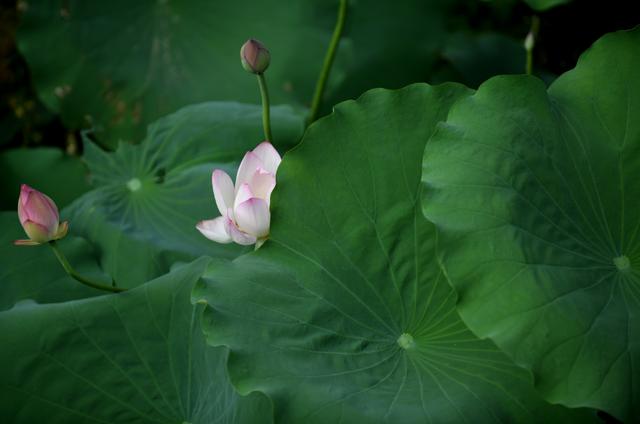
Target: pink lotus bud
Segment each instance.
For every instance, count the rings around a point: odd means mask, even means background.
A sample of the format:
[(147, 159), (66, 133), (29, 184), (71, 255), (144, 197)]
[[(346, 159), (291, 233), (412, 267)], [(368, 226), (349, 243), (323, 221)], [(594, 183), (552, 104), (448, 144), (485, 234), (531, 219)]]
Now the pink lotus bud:
[(16, 240), (14, 244), (21, 245), (32, 245), (46, 243), (52, 240), (60, 239), (66, 235), (68, 228), (68, 222), (59, 223), (59, 213), (57, 207), (51, 198), (25, 184), (21, 185), (21, 191), (18, 203), (18, 213), (21, 224), (29, 238), (28, 240)]
[(262, 74), (268, 67), (270, 63), (270, 51), (259, 41), (254, 39), (250, 39), (244, 43), (240, 51), (240, 55), (243, 68), (247, 71), (256, 74)]

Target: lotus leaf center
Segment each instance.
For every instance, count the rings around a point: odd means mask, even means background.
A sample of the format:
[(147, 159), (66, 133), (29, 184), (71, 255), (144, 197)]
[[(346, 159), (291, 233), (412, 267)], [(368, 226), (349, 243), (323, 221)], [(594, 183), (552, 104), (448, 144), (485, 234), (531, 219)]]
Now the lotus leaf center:
[(142, 186), (142, 185), (141, 181), (137, 178), (131, 178), (126, 184), (127, 188), (132, 192), (138, 191)]
[(402, 348), (406, 350), (414, 348), (416, 344), (413, 337), (409, 334), (407, 333), (403, 333), (397, 340), (398, 345)]
[(631, 268), (630, 263), (630, 262), (627, 256), (623, 255), (620, 256), (615, 258), (614, 257), (613, 261), (618, 270), (622, 271), (626, 271), (630, 269)]

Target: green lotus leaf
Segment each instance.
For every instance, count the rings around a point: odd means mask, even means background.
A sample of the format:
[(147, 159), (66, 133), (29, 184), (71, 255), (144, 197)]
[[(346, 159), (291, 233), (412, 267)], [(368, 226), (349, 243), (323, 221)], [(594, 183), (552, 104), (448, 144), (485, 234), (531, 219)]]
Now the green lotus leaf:
[[(0, 212), (0, 311), (13, 307), (17, 302), (24, 301), (43, 303), (51, 303), (96, 296), (104, 293), (103, 292), (87, 287), (68, 277), (48, 245), (31, 246), (14, 246), (14, 240), (27, 238), (21, 226), (16, 212)], [(82, 274), (106, 284), (111, 282), (109, 276), (104, 274), (98, 264), (98, 252), (85, 240), (72, 233), (59, 242), (59, 246), (72, 264)]]
[(181, 267), (160, 278), (128, 292), (50, 305), (22, 304), (8, 311), (0, 312), (0, 332), (3, 338), (0, 360), (4, 365), (0, 370), (0, 414), (5, 421), (17, 424), (46, 423), (189, 423), (193, 424), (226, 423), (270, 423), (273, 415), (270, 399), (258, 392), (243, 398), (236, 394), (229, 382), (225, 369), (227, 349), (207, 346), (201, 332), (199, 319), (203, 306), (190, 304), (190, 291), (206, 265), (207, 260), (201, 260)]
[(640, 113), (640, 29), (606, 35), (581, 57), (576, 68), (560, 77), (547, 91), (541, 81), (531, 77), (497, 77), (483, 84), (476, 94), (457, 103), (429, 142), (425, 152), (423, 178), (426, 192), (423, 203), (425, 215), (440, 229), (442, 259), (448, 277), (459, 294), (458, 308), (467, 325), (479, 336), (490, 338), (519, 364), (532, 370), (538, 389), (549, 402), (600, 408), (627, 422), (636, 422), (640, 414), (640, 347), (636, 336), (640, 330), (640, 123), (635, 117)]
[[(235, 176), (235, 168), (245, 153), (262, 141), (261, 108), (232, 102), (213, 102), (187, 107), (150, 125), (146, 140), (138, 145), (121, 144), (115, 153), (104, 152), (93, 143), (85, 143), (85, 158), (89, 166), (95, 188), (72, 204), (67, 211), (72, 223), (85, 212), (95, 210), (115, 226), (114, 231), (124, 232), (150, 245), (194, 259), (204, 254), (225, 258), (234, 258), (246, 249), (234, 244), (223, 245), (212, 242), (201, 235), (195, 228), (197, 221), (218, 216), (211, 186), (211, 173), (214, 168), (221, 168)], [(303, 120), (288, 107), (274, 107), (271, 113), (276, 147), (283, 152), (298, 140), (302, 132)]]
[(210, 343), (231, 348), (228, 366), (231, 380), (242, 394), (258, 389), (273, 398), (277, 422), (309, 423), (346, 422), (352, 423), (395, 422), (409, 423), (590, 422), (590, 411), (573, 411), (544, 403), (534, 390), (529, 373), (517, 367), (489, 341), (477, 339), (461, 320), (455, 309), (456, 297), (436, 262), (434, 226), (423, 218), (419, 201), (421, 159), (424, 147), (438, 121), (445, 118), (451, 103), (470, 94), (470, 90), (455, 84), (432, 87), (420, 83), (397, 91), (371, 90), (358, 100), (338, 104), (333, 114), (311, 126), (298, 147), (286, 154), (278, 172), (278, 183), (272, 198), (272, 226), (269, 240), (257, 251), (209, 268), (193, 295), (211, 306), (205, 311), (203, 327)]

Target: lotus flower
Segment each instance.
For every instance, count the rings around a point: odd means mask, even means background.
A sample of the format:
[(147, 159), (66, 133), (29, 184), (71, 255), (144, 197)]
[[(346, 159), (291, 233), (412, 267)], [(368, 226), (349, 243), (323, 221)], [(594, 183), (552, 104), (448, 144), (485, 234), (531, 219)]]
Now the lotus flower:
[(51, 198), (25, 184), (22, 184), (18, 204), (18, 214), (21, 224), (29, 239), (25, 240), (17, 240), (13, 243), (17, 245), (34, 245), (46, 243), (50, 241), (62, 238), (66, 235), (68, 228), (68, 222), (60, 223), (58, 208)]
[(262, 244), (268, 236), (270, 225), (270, 195), (276, 183), (276, 171), (282, 159), (275, 149), (268, 141), (264, 141), (252, 151), (246, 153), (237, 172), (235, 186), (228, 174), (221, 170), (215, 169), (212, 175), (212, 183), (215, 202), (221, 216), (216, 218), (199, 222), (196, 227), (208, 239), (221, 243), (228, 243), (233, 242), (242, 245)]

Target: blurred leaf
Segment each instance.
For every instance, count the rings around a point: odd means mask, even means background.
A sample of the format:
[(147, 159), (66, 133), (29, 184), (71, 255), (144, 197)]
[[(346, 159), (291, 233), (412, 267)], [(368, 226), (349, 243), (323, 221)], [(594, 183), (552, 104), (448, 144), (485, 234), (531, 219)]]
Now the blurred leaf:
[(227, 2), (201, 0), (181, 3), (152, 0), (100, 2), (40, 0), (29, 2), (18, 35), (18, 43), (31, 68), (34, 83), (44, 102), (52, 109), (60, 112), (66, 124), (73, 128), (90, 125), (85, 116), (107, 131), (101, 138), (115, 147), (118, 140), (140, 141), (147, 124), (185, 105), (210, 100), (235, 100), (258, 104), (260, 100), (255, 76), (246, 73), (240, 66), (239, 51), (241, 45), (249, 37), (259, 38), (271, 49), (273, 58), (267, 77), (270, 82), (272, 102), (291, 102), (294, 97), (305, 99), (310, 97), (333, 23), (322, 26), (316, 25), (316, 10), (332, 10), (332, 4), (321, 8), (321, 1), (298, 0), (293, 2), (240, 0)]
[[(272, 52), (272, 62), (267, 74), (273, 103), (306, 104), (310, 101), (335, 22), (338, 0), (296, 0), (284, 2), (278, 0), (194, 1), (181, 3), (152, 0), (115, 0), (107, 2), (74, 0), (32, 0), (24, 14), (18, 36), (18, 44), (30, 67), (34, 83), (43, 101), (53, 110), (60, 112), (67, 127), (76, 128), (94, 125), (106, 131), (99, 137), (114, 147), (119, 139), (140, 142), (146, 124), (185, 105), (208, 100), (233, 100), (259, 104), (259, 94), (255, 77), (242, 70), (239, 59), (239, 48), (248, 37), (259, 38)], [(346, 30), (332, 74), (326, 105), (330, 107), (335, 101), (356, 96), (366, 89), (378, 86), (399, 87), (414, 81), (424, 81), (436, 56), (437, 47), (442, 40), (446, 15), (453, 2), (445, 0), (400, 0), (394, 2), (351, 0)]]
[(270, 238), (260, 249), (230, 262), (210, 267), (193, 294), (208, 303), (203, 326), (211, 344), (228, 346), (231, 350), (228, 365), (231, 380), (242, 393), (261, 389), (273, 399), (279, 423), (369, 423), (392, 422), (415, 423), (488, 423), (589, 422), (596, 416), (589, 411), (572, 411), (543, 402), (532, 387), (530, 375), (513, 364), (490, 342), (476, 338), (460, 319), (455, 310), (456, 297), (436, 262), (434, 227), (423, 218), (419, 200), (421, 155), (437, 122), (445, 118), (451, 103), (470, 94), (468, 89), (454, 84), (432, 87), (420, 83), (397, 91), (372, 90), (356, 101), (339, 104), (333, 114), (309, 127), (301, 144), (286, 155), (278, 172), (279, 182), (273, 194), (273, 220)]
[(0, 109), (0, 146), (4, 145), (11, 141), (15, 134), (19, 131), (21, 127), (21, 123), (19, 119), (10, 111)]
[(483, 84), (476, 94), (457, 103), (427, 146), (424, 159), (425, 213), (440, 229), (440, 246), (447, 275), (460, 294), (459, 311), (475, 334), (492, 339), (519, 364), (535, 372), (537, 388), (549, 402), (599, 408), (626, 422), (636, 422), (640, 414), (640, 344), (636, 335), (640, 333), (640, 121), (636, 118), (640, 113), (640, 28), (604, 36), (582, 56), (575, 69), (562, 75), (546, 91), (543, 82), (529, 77), (497, 77)]
[(34, 149), (18, 149), (8, 150), (0, 153), (0, 179), (3, 183), (0, 187), (0, 209), (7, 210), (15, 210), (20, 192), (20, 184), (25, 183), (48, 195), (55, 201), (60, 209), (90, 189), (87, 177), (87, 171), (79, 158), (67, 155), (58, 148), (36, 148)]
[(227, 349), (208, 347), (203, 339), (199, 322), (202, 307), (190, 304), (190, 291), (208, 261), (199, 260), (129, 292), (52, 305), (23, 304), (11, 310), (0, 313), (0, 333), (3, 337), (0, 362), (11, 365), (0, 368), (0, 416), (13, 424), (50, 423), (179, 423), (208, 424), (213, 422), (228, 423), (272, 423), (272, 406), (267, 397), (257, 393), (244, 398), (237, 395), (228, 381), (225, 368)]
[[(52, 303), (101, 295), (103, 292), (83, 285), (67, 276), (48, 245), (34, 246), (13, 246), (13, 240), (27, 238), (20, 224), (17, 213), (13, 212), (0, 212), (0, 311), (11, 308), (16, 302), (29, 300), (41, 303)], [(97, 254), (86, 241), (77, 237), (69, 236), (59, 242), (59, 246), (68, 258), (71, 264), (81, 273), (109, 284), (110, 280), (100, 269), (97, 262)]]
[(543, 11), (551, 8), (556, 6), (566, 4), (573, 0), (524, 0), (529, 6), (535, 10), (539, 11)]
[[(212, 102), (187, 107), (150, 125), (146, 140), (140, 145), (121, 144), (115, 153), (104, 152), (92, 143), (85, 143), (85, 156), (96, 188), (75, 202), (67, 211), (72, 221), (84, 212), (97, 208), (108, 221), (116, 225), (113, 231), (123, 231), (160, 249), (196, 258), (204, 254), (216, 257), (233, 258), (247, 249), (234, 244), (222, 245), (206, 239), (194, 228), (198, 221), (219, 215), (214, 201), (211, 183), (211, 174), (214, 168), (221, 168), (235, 176), (235, 168), (246, 151), (253, 149), (263, 138), (261, 122), (261, 108), (232, 102)], [(304, 119), (287, 106), (272, 108), (272, 120), (276, 145), (282, 153), (300, 138)]]
[(462, 82), (471, 87), (477, 87), (483, 82), (494, 75), (505, 74), (520, 74), (525, 72), (526, 55), (522, 42), (503, 35), (494, 33), (480, 34), (468, 34), (458, 33), (451, 37), (443, 51), (443, 56), (451, 63), (453, 68), (460, 74)]
[(456, 0), (406, 0), (388, 1), (350, 0), (345, 31), (339, 46), (337, 63), (332, 72), (331, 86), (325, 104), (325, 110), (330, 111), (332, 106), (340, 101), (351, 98), (355, 98), (367, 90), (375, 87), (400, 88), (412, 83), (426, 81), (439, 57), (439, 52), (446, 38), (446, 24), (454, 5), (461, 2)]

